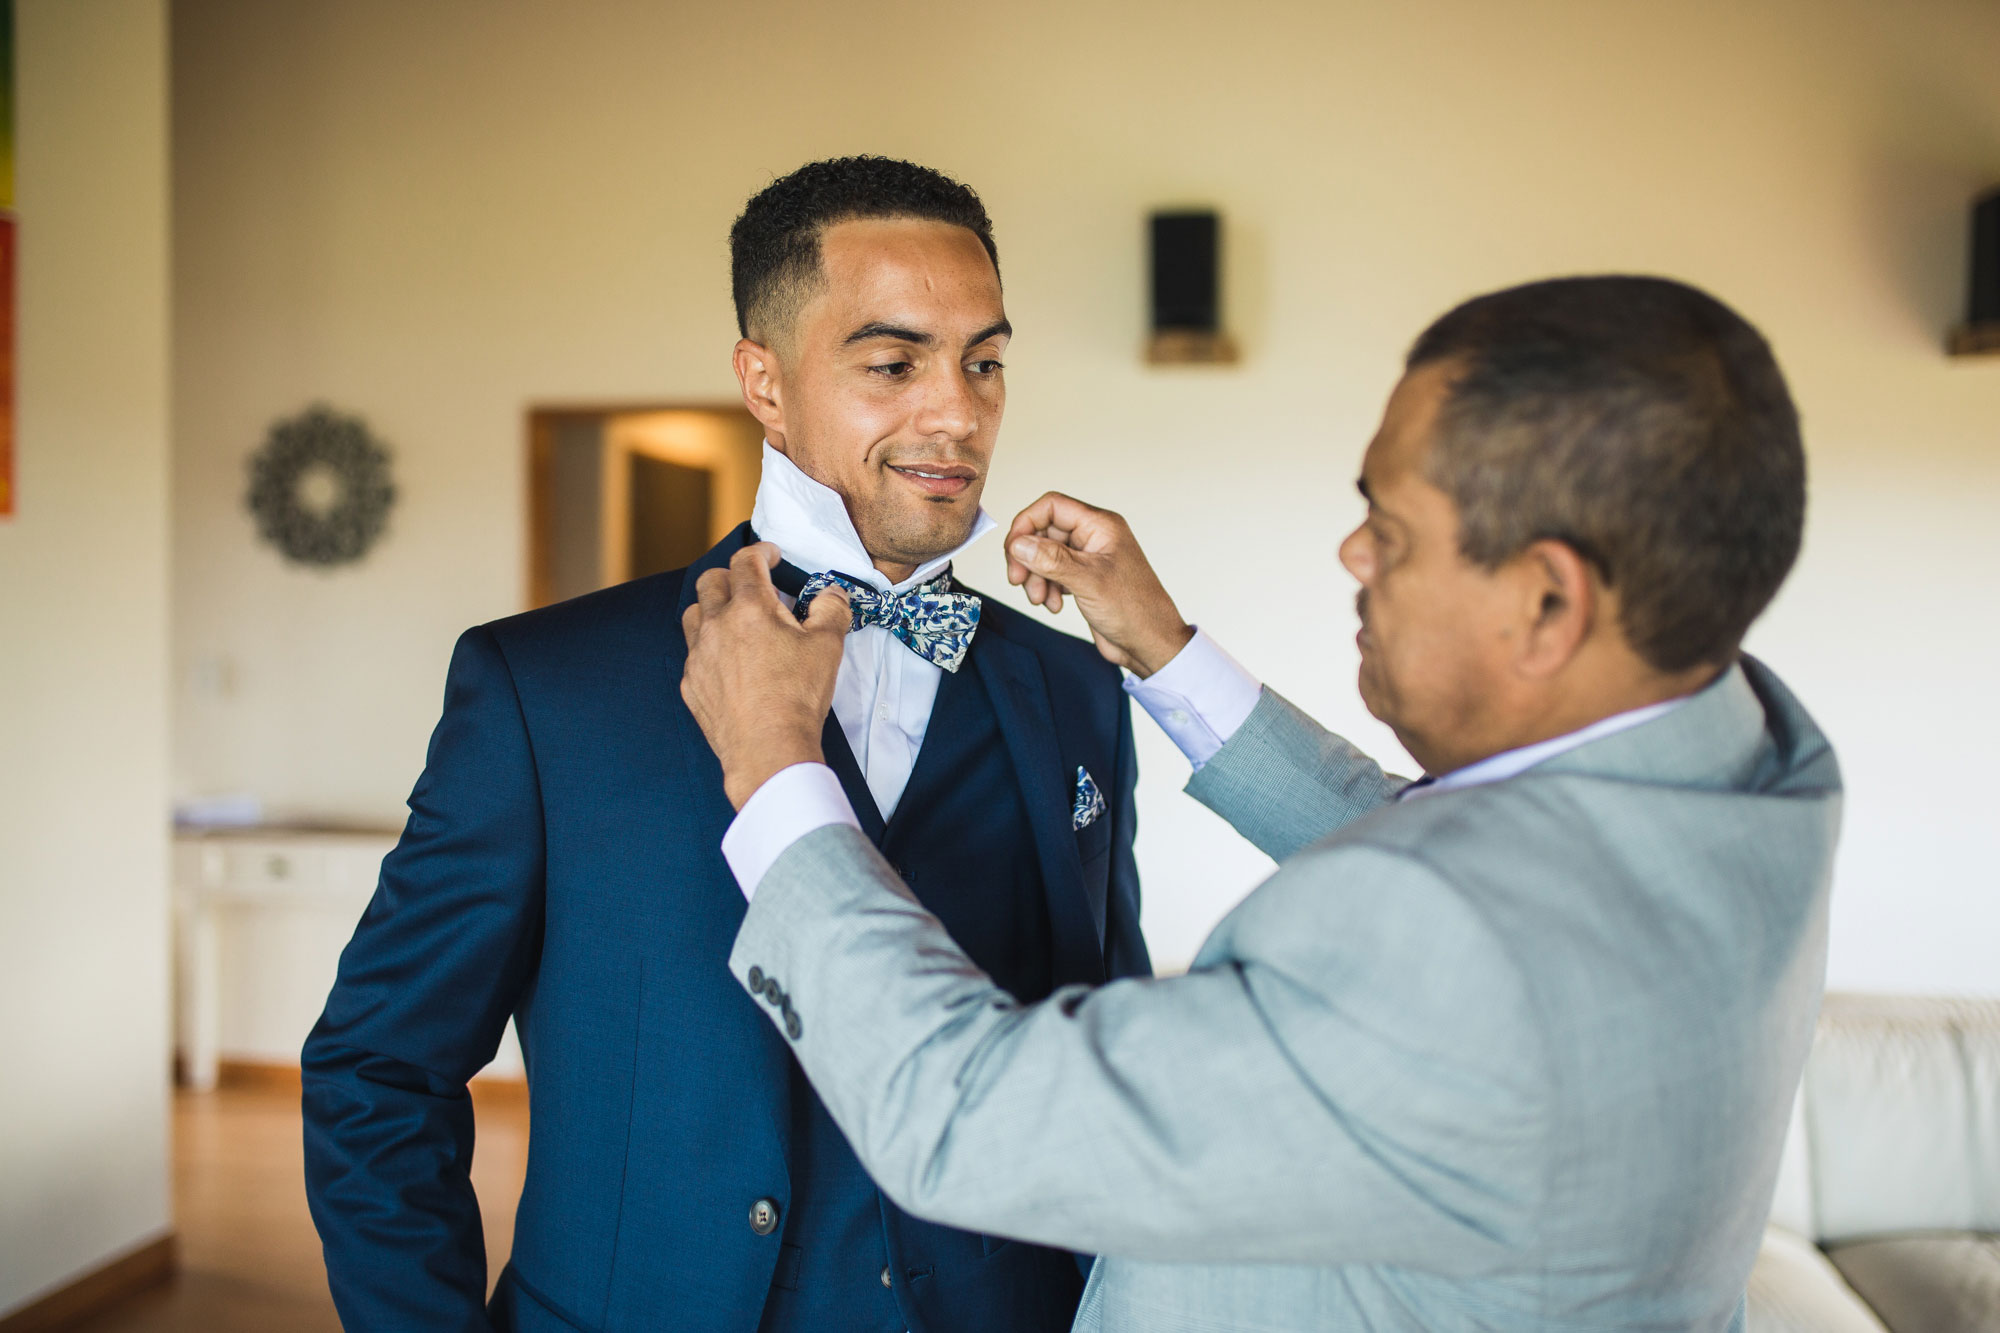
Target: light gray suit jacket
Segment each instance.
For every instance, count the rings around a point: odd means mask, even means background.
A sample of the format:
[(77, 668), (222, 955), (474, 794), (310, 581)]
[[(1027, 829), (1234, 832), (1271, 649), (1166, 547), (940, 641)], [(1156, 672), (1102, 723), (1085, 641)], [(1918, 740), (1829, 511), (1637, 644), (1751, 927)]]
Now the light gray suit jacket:
[(1498, 783), (1396, 803), (1401, 783), (1271, 692), (1188, 788), (1282, 865), (1215, 929), (1187, 976), (1068, 989), (1024, 1009), (975, 969), (860, 834), (842, 826), (815, 831), (784, 853), (758, 888), (730, 962), (798, 1016), (797, 1057), (879, 1185), (906, 1210), (937, 1222), (1099, 1254), (1075, 1327), (1108, 1333), (1347, 1329), (1735, 1329), (1774, 1185), (1780, 1147), (1821, 995), (1829, 876), (1841, 787), (1831, 747), (1774, 674), (1748, 658), (1678, 709)]

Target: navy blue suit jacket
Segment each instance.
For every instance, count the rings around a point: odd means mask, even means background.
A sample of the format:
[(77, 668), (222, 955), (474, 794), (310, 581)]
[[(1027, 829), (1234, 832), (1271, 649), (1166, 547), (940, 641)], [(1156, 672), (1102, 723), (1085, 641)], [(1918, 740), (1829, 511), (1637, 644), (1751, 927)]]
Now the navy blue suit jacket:
[[(755, 1200), (786, 1197), (792, 1084), (790, 1053), (725, 965), (746, 904), (718, 849), (732, 815), (716, 761), (678, 692), (686, 649), (680, 620), (700, 571), (721, 564), (746, 541), (747, 525), (689, 570), (652, 577), (468, 631), (454, 650), (443, 709), (400, 843), (389, 857), (302, 1058), (307, 1188), (337, 1305), (349, 1329), (666, 1329), (753, 1333), (771, 1280), (778, 1246), (746, 1221)], [(1135, 766), (1129, 709), (1115, 672), (1090, 646), (988, 600), (974, 646), (1030, 813), (1057, 949), (1106, 977), (1147, 972), (1133, 851)], [(493, 1057), (510, 1014), (516, 1018), (531, 1085), (531, 1145), (511, 1256), (489, 1310), (479, 1208), (468, 1179), (474, 1119), (465, 1083)], [(1070, 824), (1077, 767), (1098, 779), (1109, 814), (1079, 832)]]

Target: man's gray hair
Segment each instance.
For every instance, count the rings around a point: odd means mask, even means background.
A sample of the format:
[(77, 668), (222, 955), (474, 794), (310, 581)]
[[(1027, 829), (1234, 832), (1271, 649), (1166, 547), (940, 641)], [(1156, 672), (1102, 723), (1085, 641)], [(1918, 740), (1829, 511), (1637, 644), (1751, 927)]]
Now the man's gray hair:
[(1545, 281), (1477, 297), (1443, 316), (1420, 337), (1408, 357), (1409, 368), (1445, 361), (1458, 367), (1429, 450), (1428, 475), (1458, 505), (1463, 555), (1487, 569), (1500, 566), (1538, 539), (1557, 539), (1576, 550), (1618, 594), (1622, 631), (1635, 650), (1657, 670), (1671, 672), (1733, 660), (1744, 634), (1781, 586), (1801, 546), (1805, 507), (1805, 462), (1796, 409), (1768, 344), (1748, 322), (1713, 297), (1685, 284), (1656, 278), (1613, 276)]

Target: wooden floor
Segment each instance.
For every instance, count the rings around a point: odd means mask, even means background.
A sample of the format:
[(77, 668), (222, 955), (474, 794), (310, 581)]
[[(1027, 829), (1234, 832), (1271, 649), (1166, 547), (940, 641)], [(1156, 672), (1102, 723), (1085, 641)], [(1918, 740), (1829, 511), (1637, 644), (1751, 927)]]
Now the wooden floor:
[[(302, 1181), (301, 1125), (297, 1084), (268, 1079), (258, 1085), (227, 1087), (208, 1094), (177, 1093), (175, 1109), (175, 1196), (181, 1263), (178, 1277), (78, 1326), (79, 1333), (271, 1333), (338, 1333), (340, 1326), (327, 1290), (319, 1245), (307, 1208)], [(527, 1151), (526, 1097), (512, 1087), (486, 1092), (475, 1082), (477, 1133), (473, 1178), (485, 1222), (490, 1284), (508, 1253)]]

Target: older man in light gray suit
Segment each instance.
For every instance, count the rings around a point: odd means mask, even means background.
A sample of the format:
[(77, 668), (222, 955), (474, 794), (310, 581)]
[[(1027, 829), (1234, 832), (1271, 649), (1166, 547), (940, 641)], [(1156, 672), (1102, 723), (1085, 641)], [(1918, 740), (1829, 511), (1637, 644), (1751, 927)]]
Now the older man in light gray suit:
[(956, 1226), (1099, 1254), (1076, 1327), (1152, 1333), (1321, 1329), (1736, 1329), (1821, 988), (1828, 886), (1841, 792), (1830, 746), (1773, 673), (1738, 649), (1795, 558), (1804, 516), (1804, 464), (1792, 402), (1763, 339), (1712, 297), (1660, 279), (1599, 278), (1534, 284), (1468, 302), (1421, 337), (1363, 464), (1368, 516), (1339, 552), (1361, 587), (1361, 695), (1432, 776), (1408, 785), (1305, 717), (1184, 622), (1118, 516), (1052, 494), (1016, 520), (1010, 573), (1040, 605), (1077, 602), (1102, 650), (1197, 766), (1190, 790), (1281, 864), (1214, 932), (1186, 976), (1070, 989), (1023, 1007), (976, 970), (859, 833), (817, 751), (848, 615), (824, 600), (799, 623), (771, 591), (764, 548), (703, 579), (683, 689), (718, 754), (739, 816), (723, 846), (751, 902), (729, 965), (788, 1032), (799, 1059), (877, 1182), (910, 1212)]

